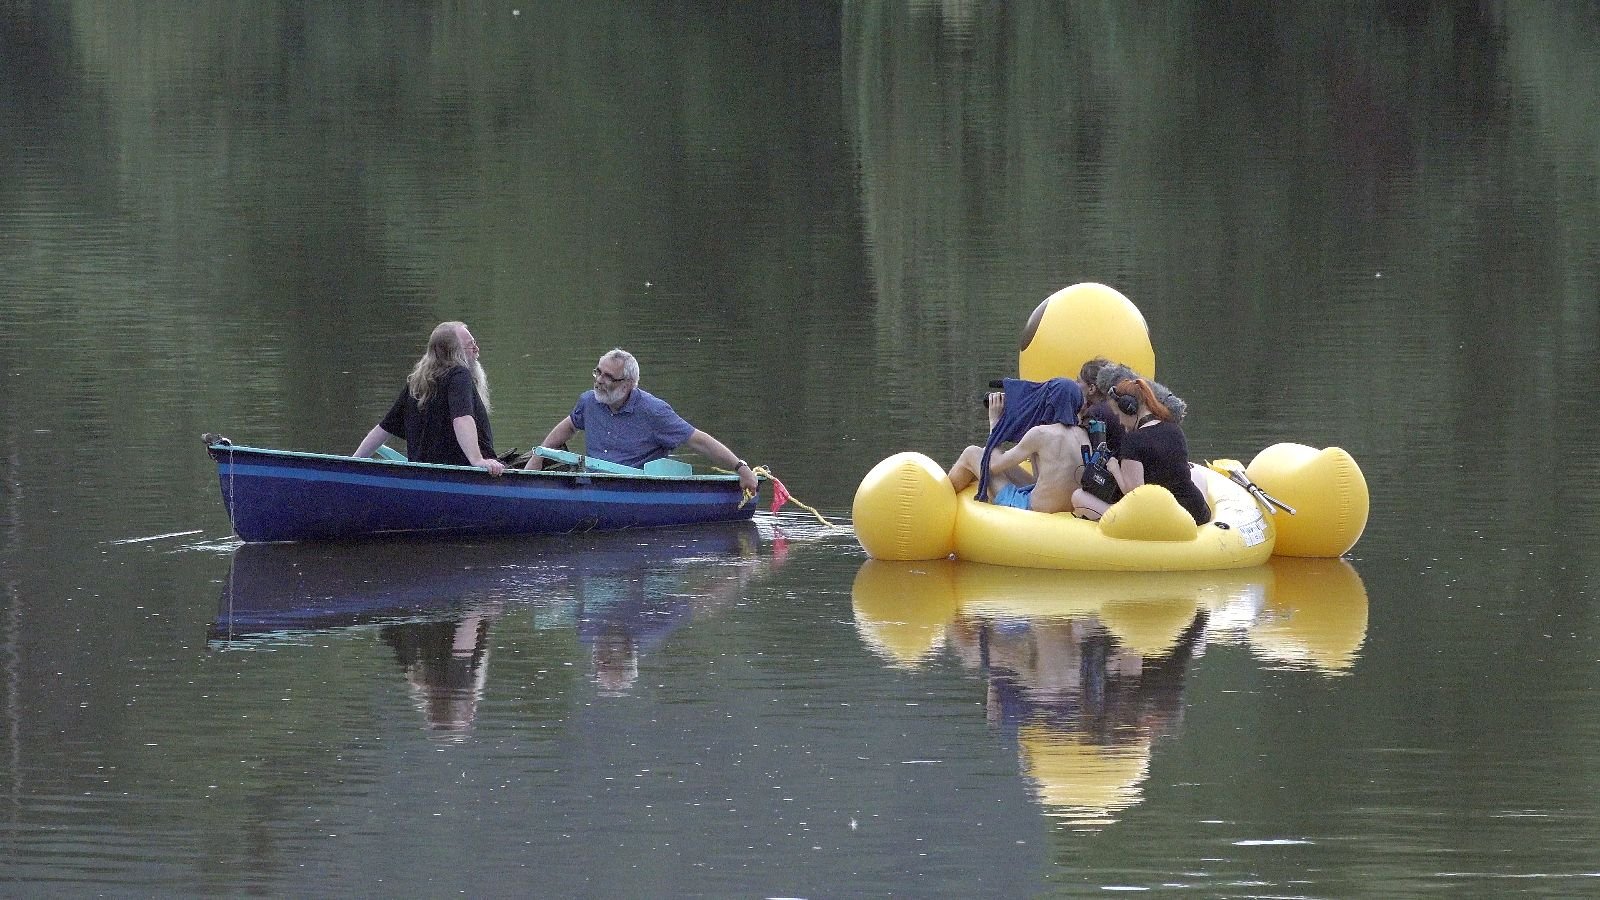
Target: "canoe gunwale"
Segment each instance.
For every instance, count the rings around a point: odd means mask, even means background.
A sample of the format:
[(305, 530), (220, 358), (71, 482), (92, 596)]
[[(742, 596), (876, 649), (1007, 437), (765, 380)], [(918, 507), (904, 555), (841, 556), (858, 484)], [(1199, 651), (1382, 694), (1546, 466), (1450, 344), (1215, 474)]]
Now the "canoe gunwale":
[(738, 482), (739, 476), (735, 473), (658, 474), (642, 472), (615, 472), (600, 470), (532, 470), (507, 468), (502, 476), (489, 476), (487, 470), (477, 467), (383, 459), (375, 457), (360, 457), (304, 451), (283, 450), (234, 444), (212, 444), (206, 446), (214, 460), (221, 463), (224, 457), (230, 457), (240, 454), (257, 454), (272, 458), (318, 460), (331, 462), (392, 467), (421, 473), (440, 472), (476, 473), (488, 477), (526, 477), (530, 476), (638, 480), (658, 482)]

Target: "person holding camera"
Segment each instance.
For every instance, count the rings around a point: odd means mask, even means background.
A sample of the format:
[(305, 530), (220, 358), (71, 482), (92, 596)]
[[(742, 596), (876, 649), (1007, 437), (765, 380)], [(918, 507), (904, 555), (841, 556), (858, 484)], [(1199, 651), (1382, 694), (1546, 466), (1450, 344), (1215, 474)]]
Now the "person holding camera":
[[(1138, 376), (1126, 367), (1102, 357), (1097, 357), (1084, 363), (1080, 369), (1078, 381), (1085, 397), (1086, 407), (1083, 417), (1085, 428), (1091, 430), (1091, 445), (1096, 447), (1103, 441), (1092, 432), (1103, 432), (1103, 440), (1112, 454), (1120, 450), (1123, 428), (1106, 391), (1117, 381)], [(1104, 388), (1098, 381), (1102, 371), (1109, 376), (1122, 376), (1108, 378)], [(1094, 428), (1095, 423), (1101, 424), (1098, 429)]]
[[(1111, 387), (1108, 396), (1125, 431), (1118, 454), (1107, 461), (1106, 467), (1123, 495), (1146, 483), (1158, 485), (1168, 490), (1199, 526), (1209, 521), (1212, 514), (1203, 492), (1194, 479), (1188, 459), (1186, 439), (1172, 409), (1157, 399), (1150, 382), (1142, 378), (1123, 379)], [(1098, 519), (1115, 503), (1090, 491), (1086, 471), (1084, 484), (1072, 497), (1073, 513), (1081, 518)]]
[[(978, 498), (1014, 508), (1050, 513), (1072, 510), (1074, 491), (1078, 488), (1088, 437), (1078, 420), (1083, 404), (1082, 391), (1074, 380), (1060, 378), (1040, 383), (1006, 378), (1003, 391), (989, 393), (984, 400), (990, 423), (990, 436), (985, 446), (968, 446), (947, 473), (957, 492), (978, 481)], [(1032, 476), (1020, 465), (1031, 460)], [(1015, 444), (1002, 451), (999, 444), (1015, 440)]]

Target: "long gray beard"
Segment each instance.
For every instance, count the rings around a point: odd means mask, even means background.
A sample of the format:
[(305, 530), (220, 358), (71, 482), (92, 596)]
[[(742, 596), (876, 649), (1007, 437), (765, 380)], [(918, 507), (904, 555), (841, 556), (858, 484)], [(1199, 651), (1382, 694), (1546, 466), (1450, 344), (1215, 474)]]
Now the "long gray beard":
[(471, 366), (471, 372), (476, 390), (484, 406), (486, 411), (492, 411), (489, 388), (486, 373), (480, 362), (474, 360)]

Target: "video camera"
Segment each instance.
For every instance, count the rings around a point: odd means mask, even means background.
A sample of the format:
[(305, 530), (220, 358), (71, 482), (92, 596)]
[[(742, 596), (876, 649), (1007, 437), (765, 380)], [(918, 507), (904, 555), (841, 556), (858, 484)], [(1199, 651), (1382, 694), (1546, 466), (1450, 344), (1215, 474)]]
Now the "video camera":
[(1004, 388), (1004, 379), (995, 379), (988, 382), (989, 390), (980, 395), (980, 407), (987, 409), (989, 395), (995, 391), (1002, 391)]

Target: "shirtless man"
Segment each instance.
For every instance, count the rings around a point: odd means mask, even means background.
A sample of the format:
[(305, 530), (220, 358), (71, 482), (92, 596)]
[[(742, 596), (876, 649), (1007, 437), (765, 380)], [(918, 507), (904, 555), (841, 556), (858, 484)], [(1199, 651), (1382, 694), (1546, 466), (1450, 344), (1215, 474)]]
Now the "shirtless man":
[[(1083, 463), (1082, 448), (1088, 446), (1088, 437), (1083, 428), (1058, 422), (1031, 427), (1016, 444), (1003, 451), (997, 448), (991, 453), (989, 485), (992, 503), (1048, 513), (1072, 510), (1073, 492), (1079, 487)], [(957, 492), (978, 480), (984, 446), (968, 446), (950, 469), (949, 478)], [(992, 432), (1003, 411), (1004, 393), (996, 392), (988, 396), (988, 415)], [(1020, 467), (1025, 460), (1031, 462), (1033, 475)]]

